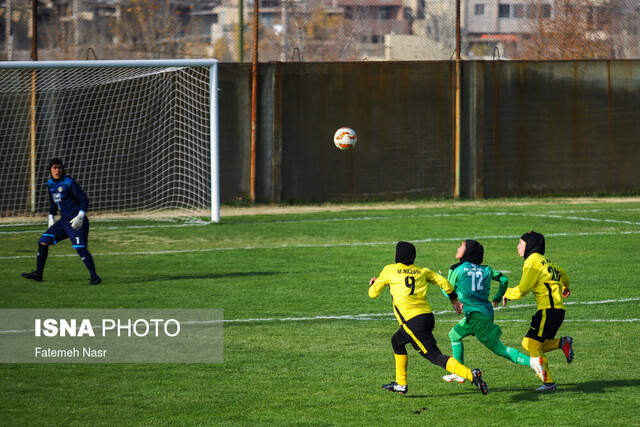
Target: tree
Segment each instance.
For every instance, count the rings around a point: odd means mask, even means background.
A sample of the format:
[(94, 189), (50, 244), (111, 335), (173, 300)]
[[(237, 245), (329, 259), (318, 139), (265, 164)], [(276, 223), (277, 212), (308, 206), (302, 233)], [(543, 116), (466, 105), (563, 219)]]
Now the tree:
[(603, 1), (585, 0), (556, 0), (552, 3), (548, 0), (530, 0), (527, 5), (526, 14), (529, 29), (528, 34), (519, 45), (515, 57), (519, 59), (540, 60), (601, 59), (613, 58), (615, 54), (613, 39), (614, 29), (612, 25), (613, 10)]
[(213, 45), (213, 57), (221, 61), (233, 61), (233, 55), (229, 46), (229, 43), (227, 39), (223, 37), (216, 39)]
[(191, 23), (189, 10), (174, 8), (169, 0), (124, 0), (121, 5), (121, 18), (116, 31), (119, 36), (121, 43), (138, 53), (137, 56), (156, 58), (169, 57), (175, 57), (184, 41), (184, 35), (189, 33)]
[(616, 58), (632, 59), (636, 59), (640, 58), (640, 3), (635, 0), (609, 0), (608, 5), (612, 18), (612, 36), (616, 51)]
[(277, 61), (284, 57), (286, 61), (332, 61), (353, 59), (354, 53), (354, 39), (349, 21), (340, 13), (329, 10), (327, 5), (320, 2), (299, 2), (287, 1), (282, 4), (283, 12), (280, 17), (281, 21), (271, 28), (265, 27), (260, 27), (259, 41), (260, 57), (261, 61)]

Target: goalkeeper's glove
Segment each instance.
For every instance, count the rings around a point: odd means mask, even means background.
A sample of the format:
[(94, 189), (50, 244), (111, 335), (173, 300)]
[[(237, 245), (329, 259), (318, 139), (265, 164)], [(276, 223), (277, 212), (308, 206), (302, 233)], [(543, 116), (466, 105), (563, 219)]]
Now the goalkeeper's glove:
[(81, 210), (80, 210), (77, 216), (70, 220), (71, 227), (77, 230), (81, 228), (83, 224), (85, 216), (85, 212)]
[(55, 216), (51, 214), (49, 214), (48, 223), (48, 227), (50, 227), (54, 225), (55, 221)]

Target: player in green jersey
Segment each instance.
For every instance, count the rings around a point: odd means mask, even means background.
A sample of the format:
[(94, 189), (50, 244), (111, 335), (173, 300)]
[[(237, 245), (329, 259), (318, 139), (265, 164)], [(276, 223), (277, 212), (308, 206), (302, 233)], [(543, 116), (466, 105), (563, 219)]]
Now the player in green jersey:
[(532, 357), (541, 357), (548, 377), (537, 391), (551, 391), (556, 390), (556, 385), (549, 372), (547, 359), (544, 353), (562, 348), (568, 363), (572, 362), (574, 354), (572, 337), (568, 336), (555, 339), (556, 334), (563, 322), (565, 315), (565, 308), (562, 299), (569, 297), (571, 293), (569, 287), (570, 281), (564, 269), (553, 263), (544, 256), (545, 250), (545, 240), (543, 235), (534, 231), (530, 231), (521, 236), (517, 249), (519, 255), (524, 258), (522, 278), (517, 286), (507, 289), (503, 297), (503, 306), (510, 300), (520, 299), (532, 291), (536, 300), (537, 310), (532, 318), (530, 327), (523, 340), (522, 344)]
[(383, 385), (383, 389), (404, 394), (408, 392), (407, 376), (408, 356), (406, 347), (409, 343), (424, 357), (432, 363), (471, 381), (486, 395), (488, 391), (486, 383), (482, 380), (482, 372), (478, 369), (469, 369), (453, 357), (442, 354), (432, 333), (434, 326), (434, 315), (426, 297), (429, 283), (441, 287), (449, 296), (456, 313), (461, 314), (462, 307), (450, 283), (443, 277), (427, 268), (421, 268), (415, 265), (416, 250), (413, 244), (406, 242), (399, 242), (396, 247), (395, 263), (386, 265), (378, 277), (373, 277), (369, 283), (369, 296), (374, 299), (381, 294), (385, 287), (389, 286), (395, 315), (400, 327), (391, 339), (396, 368), (396, 381)]
[[(450, 330), (449, 337), (451, 341), (453, 357), (461, 363), (464, 363), (464, 348), (462, 339), (473, 334), (486, 347), (497, 355), (524, 366), (530, 366), (544, 382), (547, 377), (540, 357), (530, 357), (515, 349), (504, 345), (500, 339), (502, 332), (499, 326), (494, 323), (494, 312), (493, 307), (498, 305), (508, 286), (508, 280), (506, 276), (487, 265), (482, 265), (484, 252), (483, 246), (475, 240), (464, 240), (457, 250), (456, 258), (460, 261), (450, 267), (448, 278), (464, 307), (465, 317)], [(493, 299), (493, 304), (489, 300), (491, 280), (501, 283), (499, 288)], [(465, 379), (453, 373), (442, 377), (444, 381), (464, 383)]]

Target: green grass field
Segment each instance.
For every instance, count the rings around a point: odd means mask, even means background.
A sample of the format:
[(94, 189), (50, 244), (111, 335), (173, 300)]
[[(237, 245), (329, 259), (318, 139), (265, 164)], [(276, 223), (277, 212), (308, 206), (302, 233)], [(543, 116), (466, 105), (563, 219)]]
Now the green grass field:
[[(414, 208), (345, 205), (343, 209), (261, 215), (223, 215), (221, 224), (201, 226), (174, 226), (164, 223), (93, 221), (89, 244), (104, 284), (96, 287), (87, 286), (88, 274), (67, 240), (51, 250), (43, 283), (22, 280), (20, 272), (33, 270), (37, 240), (44, 226), (0, 226), (0, 308), (200, 308), (224, 310), (224, 363), (214, 364), (0, 364), (0, 424), (5, 425), (439, 425), (592, 425), (640, 425), (638, 352), (640, 289), (640, 199), (602, 199), (591, 200), (539, 199), (423, 203)], [(433, 365), (409, 348), (409, 393), (405, 397), (383, 391), (380, 385), (395, 379), (390, 337), (397, 328), (387, 290), (379, 299), (367, 297), (368, 280), (392, 261), (396, 241), (412, 241), (418, 249), (416, 264), (446, 272), (462, 239), (477, 238), (485, 246), (485, 263), (506, 272), (512, 286), (518, 283), (523, 264), (515, 249), (520, 235), (531, 228), (546, 235), (548, 257), (566, 269), (573, 283), (566, 318), (559, 335), (574, 336), (576, 357), (570, 365), (559, 350), (548, 355), (558, 391), (544, 394), (534, 391), (540, 384), (533, 371), (493, 355), (470, 336), (465, 341), (465, 364), (482, 369), (490, 391), (486, 397), (470, 384), (448, 384), (440, 379), (447, 372)], [(532, 294), (495, 313), (505, 344), (519, 349), (535, 306)], [(435, 336), (443, 353), (451, 354), (447, 332), (459, 320), (438, 288), (430, 287), (429, 298), (436, 315)]]

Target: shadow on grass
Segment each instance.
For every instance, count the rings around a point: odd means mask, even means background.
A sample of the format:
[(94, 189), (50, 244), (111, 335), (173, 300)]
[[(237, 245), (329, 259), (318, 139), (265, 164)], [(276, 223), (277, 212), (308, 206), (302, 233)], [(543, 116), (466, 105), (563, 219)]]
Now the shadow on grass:
[(239, 272), (217, 273), (207, 273), (184, 275), (185, 274), (173, 275), (164, 274), (152, 275), (147, 275), (144, 277), (128, 277), (120, 278), (116, 281), (119, 283), (134, 283), (157, 282), (168, 282), (190, 280), (204, 280), (208, 279), (213, 280), (223, 278), (260, 277), (281, 274), (283, 274), (278, 272), (262, 272), (257, 271), (253, 272)]
[(489, 390), (496, 392), (518, 392), (510, 398), (514, 401), (530, 401), (539, 399), (542, 395), (562, 393), (608, 393), (610, 388), (631, 387), (640, 387), (640, 379), (631, 379), (629, 380), (608, 380), (590, 381), (582, 383), (572, 383), (558, 384), (558, 389), (554, 391), (544, 392), (537, 391), (534, 389), (503, 389)]
[[(408, 394), (401, 397), (404, 399), (422, 399), (426, 398), (435, 399), (454, 396), (463, 396), (473, 394), (480, 394), (479, 390), (475, 388), (459, 392), (451, 393), (440, 393), (417, 395), (412, 395)], [(493, 392), (489, 388), (489, 393)]]
[[(512, 394), (511, 401), (534, 401), (539, 399), (545, 395), (563, 393), (607, 393), (608, 389), (624, 387), (640, 387), (640, 379), (632, 379), (630, 380), (614, 380), (592, 381), (581, 383), (572, 383), (558, 384), (558, 388), (556, 391), (542, 392), (538, 391), (534, 388), (515, 388), (511, 387), (493, 388), (489, 385), (489, 394), (498, 393), (507, 393)], [(478, 393), (480, 392), (475, 387), (462, 390), (452, 393), (437, 393), (424, 395), (414, 395), (408, 394), (401, 398), (408, 399), (418, 399), (448, 397)]]

